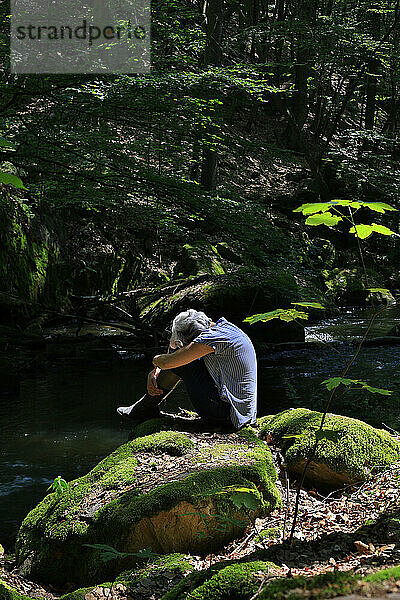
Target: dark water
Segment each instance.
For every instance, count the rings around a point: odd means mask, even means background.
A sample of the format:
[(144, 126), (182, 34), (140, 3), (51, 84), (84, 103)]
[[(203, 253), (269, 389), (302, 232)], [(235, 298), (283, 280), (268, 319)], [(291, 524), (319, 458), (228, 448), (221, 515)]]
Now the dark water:
[[(2, 441), (0, 455), (0, 543), (11, 549), (19, 525), (24, 516), (44, 497), (47, 488), (58, 474), (69, 480), (81, 476), (128, 438), (129, 424), (121, 422), (114, 410), (119, 406), (133, 403), (143, 392), (146, 374), (151, 366), (148, 361), (132, 361), (82, 364), (47, 368), (45, 373), (23, 378), (19, 397), (0, 398), (0, 432)], [(363, 311), (348, 312), (336, 318), (311, 325), (307, 331), (307, 340), (313, 340), (318, 336), (328, 340), (341, 340), (345, 342), (335, 346), (336, 352), (324, 345), (320, 349), (289, 351), (272, 353), (259, 359), (259, 377), (260, 383), (259, 414), (268, 414), (293, 406), (321, 409), (326, 397), (321, 381), (328, 377), (338, 375), (354, 347), (347, 342), (360, 336), (368, 317)], [(400, 346), (365, 347), (350, 373), (351, 377), (367, 381), (374, 386), (395, 390), (391, 397), (353, 392), (335, 401), (332, 411), (363, 419), (378, 427), (383, 423), (400, 430)], [(400, 320), (400, 311), (389, 310), (376, 324), (370, 335), (383, 335)], [(166, 400), (171, 411), (177, 406), (189, 406), (183, 387), (179, 386), (174, 397)]]

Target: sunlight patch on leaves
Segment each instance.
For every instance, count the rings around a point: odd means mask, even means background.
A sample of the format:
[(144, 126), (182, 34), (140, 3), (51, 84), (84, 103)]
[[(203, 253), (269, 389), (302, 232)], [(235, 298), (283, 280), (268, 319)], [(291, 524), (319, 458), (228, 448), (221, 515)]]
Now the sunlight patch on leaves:
[(258, 322), (267, 322), (274, 319), (279, 319), (283, 321), (288, 322), (292, 321), (296, 319), (308, 319), (308, 314), (302, 311), (299, 311), (295, 309), (274, 309), (276, 310), (265, 313), (253, 315), (244, 319), (244, 322), (248, 322), (251, 324)]
[(319, 303), (317, 302), (292, 302), (291, 304), (309, 308), (312, 308), (325, 310), (325, 307)]

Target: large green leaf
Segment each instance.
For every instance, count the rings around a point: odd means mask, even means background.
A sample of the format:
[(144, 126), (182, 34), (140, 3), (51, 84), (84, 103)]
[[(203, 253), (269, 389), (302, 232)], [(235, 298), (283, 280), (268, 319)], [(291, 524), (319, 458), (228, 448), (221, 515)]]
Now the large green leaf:
[(342, 384), (343, 385), (348, 386), (353, 383), (357, 383), (359, 381), (357, 380), (350, 379), (339, 377), (332, 377), (327, 379), (322, 382), (322, 385), (326, 385), (327, 389), (330, 391), (335, 388)]
[(365, 239), (369, 237), (373, 233), (378, 233), (382, 235), (386, 235), (388, 236), (393, 235), (397, 235), (396, 233), (385, 226), (374, 223), (370, 224), (372, 225), (362, 224), (356, 225), (350, 228), (349, 233), (356, 235), (361, 239)]
[(315, 214), (308, 217), (305, 222), (306, 225), (318, 226), (319, 225), (334, 226), (338, 224), (342, 219), (342, 217), (333, 214), (329, 212), (325, 212), (320, 214)]
[(373, 231), (377, 233), (379, 233), (383, 235), (396, 235), (395, 232), (394, 232), (385, 226), (374, 223), (372, 223)]
[(357, 236), (361, 239), (365, 239), (369, 237), (373, 232), (373, 228), (371, 225), (359, 224), (361, 225), (356, 225), (350, 228), (349, 233), (351, 233)]
[(14, 175), (8, 173), (2, 172), (0, 172), (0, 184), (9, 185), (11, 185), (16, 188), (25, 190), (27, 189), (20, 178)]
[(297, 208), (292, 211), (295, 212), (302, 212), (303, 215), (311, 215), (320, 212), (324, 212), (330, 209), (331, 207), (330, 203), (328, 202), (324, 202), (326, 203), (308, 203), (304, 204)]
[(322, 382), (322, 385), (326, 385), (327, 389), (330, 391), (336, 388), (341, 384), (347, 387), (351, 385), (358, 386), (358, 389), (363, 390), (369, 391), (371, 393), (383, 395), (391, 395), (392, 391), (385, 389), (372, 387), (367, 383), (363, 381), (359, 380), (345, 378), (339, 377), (332, 377)]
[(270, 312), (253, 315), (244, 319), (244, 322), (248, 322), (251, 324), (258, 322), (267, 322), (274, 319), (279, 319), (283, 321), (288, 322), (292, 321), (296, 319), (308, 319), (308, 314), (302, 311), (299, 311), (295, 309), (276, 309)]
[(397, 209), (385, 203), (379, 202), (361, 202), (362, 206), (365, 207), (369, 208), (369, 209), (380, 213), (384, 213), (386, 211), (396, 211)]

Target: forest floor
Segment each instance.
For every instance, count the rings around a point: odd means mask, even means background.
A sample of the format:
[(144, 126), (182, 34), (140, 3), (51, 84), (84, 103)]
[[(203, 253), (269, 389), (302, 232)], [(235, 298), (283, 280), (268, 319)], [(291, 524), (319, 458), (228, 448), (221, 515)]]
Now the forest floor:
[[(364, 525), (371, 524), (384, 512), (399, 508), (400, 461), (388, 469), (373, 476), (366, 482), (323, 496), (314, 490), (302, 491), (294, 544), (291, 549), (283, 542), (289, 535), (294, 509), (296, 493), (294, 486), (286, 484), (284, 475), (278, 485), (284, 505), (265, 517), (256, 519), (255, 523), (247, 528), (242, 538), (232, 542), (219, 553), (195, 558), (195, 569), (201, 570), (221, 561), (246, 559), (258, 551), (263, 551), (263, 558), (279, 566), (266, 576), (260, 574), (260, 587), (266, 578), (302, 576), (312, 576), (332, 571), (349, 571), (362, 575), (400, 563), (400, 545), (395, 543), (388, 544), (379, 539), (379, 530), (370, 530), (369, 537), (357, 531)], [(0, 559), (0, 577), (19, 592), (33, 598), (53, 600), (62, 595), (49, 587), (45, 588), (20, 576), (11, 559)], [(109, 598), (159, 600), (170, 587), (174, 576), (163, 578), (158, 575), (154, 583), (147, 578), (128, 590), (123, 586), (116, 586)], [(273, 448), (273, 456), (278, 470), (283, 461), (278, 448)], [(387, 592), (400, 592), (396, 583), (391, 580)], [(94, 598), (104, 597), (106, 589), (95, 588)]]

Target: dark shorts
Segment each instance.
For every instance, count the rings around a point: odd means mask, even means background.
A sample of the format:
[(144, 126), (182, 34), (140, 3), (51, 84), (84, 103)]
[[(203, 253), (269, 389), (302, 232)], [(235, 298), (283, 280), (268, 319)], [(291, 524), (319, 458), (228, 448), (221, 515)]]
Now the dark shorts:
[(197, 360), (177, 368), (171, 369), (175, 374), (181, 378), (184, 383), (191, 401), (196, 412), (202, 417), (209, 419), (209, 420), (231, 424), (230, 413), (230, 404), (222, 401), (217, 388), (202, 359)]

